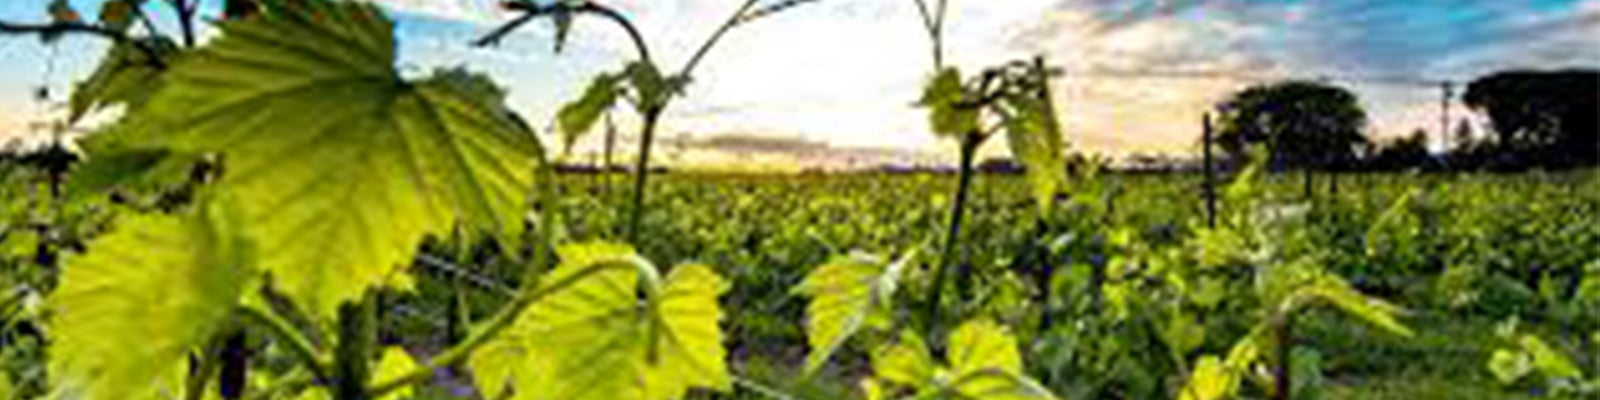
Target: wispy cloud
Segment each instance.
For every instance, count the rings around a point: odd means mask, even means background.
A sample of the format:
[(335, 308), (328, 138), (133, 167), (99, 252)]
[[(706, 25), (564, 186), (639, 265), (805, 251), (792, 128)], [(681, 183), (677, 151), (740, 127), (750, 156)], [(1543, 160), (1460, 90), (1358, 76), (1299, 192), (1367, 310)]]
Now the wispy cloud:
[[(1462, 81), (1503, 68), (1600, 67), (1600, 0), (1465, 0), (1443, 1), (1337, 0), (951, 0), (946, 58), (967, 71), (1013, 58), (1042, 54), (1068, 70), (1054, 92), (1074, 148), (1098, 152), (1187, 151), (1194, 147), (1201, 113), (1231, 92), (1253, 83), (1282, 78), (1329, 78), (1358, 92), (1369, 110), (1375, 135), (1397, 135), (1437, 126), (1438, 89), (1348, 79), (1378, 76)], [(929, 42), (923, 33), (912, 0), (822, 0), (735, 30), (715, 49), (695, 75), (695, 82), (665, 120), (664, 135), (756, 134), (824, 142), (834, 147), (865, 146), (947, 151), (951, 146), (929, 136), (922, 112), (911, 106), (929, 69)], [(580, 18), (565, 54), (552, 54), (550, 23), (533, 23), (492, 50), (470, 48), (467, 42), (513, 16), (498, 9), (496, 0), (377, 0), (397, 13), (403, 67), (418, 71), (462, 64), (487, 72), (511, 88), (513, 104), (533, 121), (547, 121), (564, 100), (575, 97), (593, 74), (618, 68), (633, 55), (626, 37), (602, 19)], [(714, 0), (601, 0), (630, 16), (650, 39), (657, 60), (672, 68), (683, 62), (739, 2)], [(45, 49), (34, 41), (0, 42), (0, 104), (18, 110), (44, 63), (39, 56)], [(99, 53), (97, 44), (86, 40), (64, 42), (52, 86), (63, 92), (70, 81), (82, 77)], [(34, 20), (44, 1), (0, 1), (0, 18)], [(73, 1), (83, 9), (96, 9), (97, 0)], [(637, 122), (620, 114), (625, 131)]]

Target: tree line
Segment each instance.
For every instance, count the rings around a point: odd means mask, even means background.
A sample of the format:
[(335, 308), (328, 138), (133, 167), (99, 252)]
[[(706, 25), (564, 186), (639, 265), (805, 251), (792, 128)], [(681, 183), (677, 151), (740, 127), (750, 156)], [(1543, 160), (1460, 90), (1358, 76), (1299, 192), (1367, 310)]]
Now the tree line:
[(1266, 146), (1271, 168), (1310, 171), (1381, 171), (1412, 170), (1489, 171), (1560, 170), (1600, 166), (1600, 69), (1568, 69), (1548, 71), (1516, 70), (1493, 73), (1471, 81), (1460, 99), (1470, 110), (1488, 118), (1487, 135), (1474, 134), (1475, 127), (1464, 118), (1455, 125), (1450, 147), (1440, 151), (1428, 148), (1428, 132), (1421, 128), (1409, 135), (1387, 140), (1375, 140), (1367, 136), (1367, 116), (1356, 95), (1348, 89), (1326, 82), (1294, 80), (1252, 86), (1232, 95), (1218, 105), (1219, 119), (1218, 129), (1212, 143), (1236, 160), (1242, 159), (1250, 146)]

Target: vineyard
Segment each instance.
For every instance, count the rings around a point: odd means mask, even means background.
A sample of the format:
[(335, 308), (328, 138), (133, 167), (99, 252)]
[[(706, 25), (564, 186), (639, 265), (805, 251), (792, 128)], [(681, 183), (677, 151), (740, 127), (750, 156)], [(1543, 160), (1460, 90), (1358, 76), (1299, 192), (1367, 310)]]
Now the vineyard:
[[(107, 0), (97, 18), (80, 15), (65, 0), (49, 3), (46, 23), (0, 25), (6, 33), (51, 40), (73, 33), (101, 37), (112, 44), (92, 74), (73, 88), (62, 125), (77, 125), (111, 108), (121, 110), (80, 139), (0, 159), (0, 399), (653, 400), (688, 399), (1575, 399), (1600, 397), (1600, 176), (1590, 167), (1514, 173), (1342, 171), (1291, 163), (1311, 150), (1257, 144), (1195, 172), (1133, 173), (1069, 152), (1049, 82), (1060, 73), (1041, 56), (965, 71), (944, 63), (945, 0), (915, 1), (932, 44), (932, 67), (922, 93), (911, 93), (934, 135), (959, 147), (954, 171), (763, 174), (660, 173), (650, 165), (655, 130), (724, 35), (819, 1), (746, 1), (676, 70), (658, 63), (628, 16), (597, 1), (505, 3), (515, 17), (472, 44), (489, 47), (532, 21), (554, 22), (559, 53), (576, 18), (603, 20), (627, 33), (637, 57), (599, 76), (556, 114), (557, 141), (549, 142), (507, 105), (507, 89), (467, 67), (418, 72), (398, 68), (393, 22), (382, 8), (361, 2), (306, 0), (229, 1), (217, 19), (199, 19), (194, 2), (170, 0), (182, 33), (163, 36), (145, 13), (164, 4), (139, 0)], [(557, 161), (611, 113), (635, 113), (641, 122), (631, 172), (566, 172)], [(1005, 147), (1021, 169), (986, 173), (975, 162), (984, 145)], [(214, 23), (215, 37), (196, 38), (189, 21)], [(1224, 128), (1240, 126), (1238, 110), (1218, 121)]]

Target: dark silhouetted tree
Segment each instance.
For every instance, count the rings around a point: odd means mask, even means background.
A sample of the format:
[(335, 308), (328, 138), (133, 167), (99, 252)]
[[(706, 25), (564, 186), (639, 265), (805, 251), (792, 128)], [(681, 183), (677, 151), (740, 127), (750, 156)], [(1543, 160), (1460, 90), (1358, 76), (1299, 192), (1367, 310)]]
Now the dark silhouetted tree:
[(1505, 71), (1482, 77), (1470, 83), (1463, 99), (1468, 106), (1489, 116), (1497, 141), (1496, 151), (1511, 156), (1525, 166), (1563, 168), (1600, 164), (1600, 91), (1600, 70), (1564, 70), (1559, 71)]
[(1367, 161), (1370, 168), (1380, 170), (1403, 170), (1417, 168), (1428, 168), (1433, 166), (1433, 159), (1427, 148), (1427, 132), (1422, 129), (1417, 129), (1412, 134), (1381, 143)]
[(1357, 151), (1368, 143), (1364, 134), (1367, 118), (1355, 95), (1347, 89), (1324, 83), (1305, 81), (1287, 81), (1254, 86), (1238, 92), (1220, 104), (1220, 124), (1215, 141), (1237, 159), (1242, 156), (1250, 145), (1262, 144), (1268, 148), (1273, 169), (1296, 168), (1304, 170), (1308, 195), (1311, 185), (1311, 171), (1328, 169), (1348, 164), (1357, 158)]

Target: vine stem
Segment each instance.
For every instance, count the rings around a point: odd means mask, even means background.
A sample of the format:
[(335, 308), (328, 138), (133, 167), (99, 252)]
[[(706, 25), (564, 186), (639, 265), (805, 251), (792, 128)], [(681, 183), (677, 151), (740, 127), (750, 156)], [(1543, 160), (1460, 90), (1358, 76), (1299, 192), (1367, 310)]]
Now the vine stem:
[(167, 66), (159, 52), (147, 43), (135, 40), (125, 33), (101, 27), (78, 22), (41, 24), (21, 24), (4, 21), (0, 21), (0, 33), (11, 34), (26, 34), (55, 35), (69, 33), (85, 34), (104, 38), (119, 43), (128, 43), (147, 55), (150, 65), (158, 69), (163, 69)]
[(506, 35), (535, 18), (560, 12), (588, 13), (597, 15), (612, 21), (622, 28), (630, 38), (641, 61), (653, 65), (649, 49), (642, 35), (635, 25), (619, 12), (609, 7), (588, 1), (575, 5), (558, 2), (543, 5), (532, 3), (516, 1), (507, 1), (502, 3), (503, 7), (509, 10), (523, 11), (525, 14), (502, 26), (481, 38), (473, 42), (473, 46), (482, 47), (496, 44)]
[[(632, 200), (630, 204), (628, 228), (625, 237), (631, 242), (636, 241), (639, 234), (639, 226), (643, 216), (645, 193), (648, 187), (649, 163), (655, 133), (659, 125), (659, 120), (670, 104), (670, 94), (658, 104), (647, 104), (644, 110), (640, 149), (635, 164), (635, 178), (633, 188)], [(673, 77), (688, 77), (726, 33), (741, 22), (745, 14), (756, 4), (757, 0), (745, 0), (735, 12), (705, 40)]]
[(194, 3), (187, 0), (169, 0), (169, 4), (176, 9), (181, 32), (185, 47), (189, 48), (193, 48), (196, 44), (193, 22), (194, 16), (198, 3)]
[(326, 370), (331, 358), (318, 350), (305, 335), (295, 328), (288, 322), (274, 312), (257, 307), (240, 307), (240, 313), (247, 319), (259, 326), (268, 330), (274, 335), (288, 343), (291, 351), (308, 367), (318, 379), (325, 380), (329, 378)]
[(956, 197), (952, 206), (942, 255), (935, 273), (930, 301), (927, 305), (924, 313), (927, 326), (926, 340), (936, 341), (935, 336), (939, 329), (940, 307), (944, 290), (944, 283), (956, 254), (967, 200), (969, 195), (975, 155), (977, 149), (983, 140), (981, 133), (972, 133), (964, 136), (960, 150), (960, 165)]
[(1275, 389), (1273, 399), (1278, 400), (1291, 400), (1293, 387), (1292, 380), (1292, 352), (1293, 340), (1292, 336), (1294, 315), (1289, 311), (1285, 311), (1276, 316), (1271, 323), (1274, 334), (1276, 357), (1276, 362), (1272, 371)]

